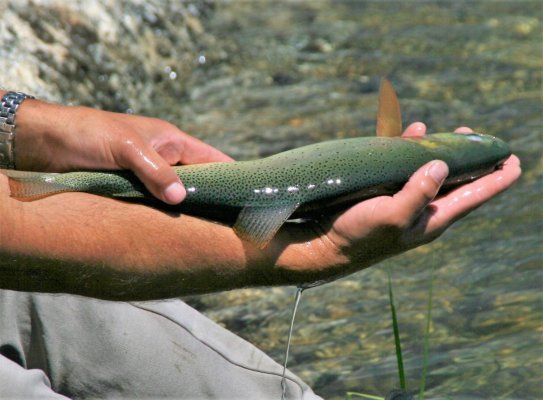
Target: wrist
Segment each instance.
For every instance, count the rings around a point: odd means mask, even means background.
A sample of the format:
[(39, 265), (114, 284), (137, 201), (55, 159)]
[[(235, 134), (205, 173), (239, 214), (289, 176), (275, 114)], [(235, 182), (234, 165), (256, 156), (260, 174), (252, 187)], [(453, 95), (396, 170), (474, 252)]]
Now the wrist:
[(66, 107), (33, 99), (27, 99), (19, 108), (17, 118), (17, 134), (15, 138), (15, 162), (19, 170), (32, 170), (47, 171), (54, 160), (56, 155), (54, 149), (62, 139), (61, 130), (65, 128)]
[(291, 224), (288, 229), (283, 229), (277, 234), (269, 249), (275, 254), (273, 271), (269, 281), (274, 281), (273, 285), (285, 285), (310, 286), (314, 283), (331, 281), (349, 273), (351, 266), (350, 259), (335, 244), (330, 241), (317, 224), (311, 226), (309, 222), (302, 224)]
[(21, 92), (11, 91), (7, 92), (3, 91), (1, 95), (0, 108), (0, 168), (11, 169), (15, 169), (16, 167), (14, 154), (15, 150), (16, 127), (18, 112), (20, 107), (26, 99), (33, 99), (33, 96)]

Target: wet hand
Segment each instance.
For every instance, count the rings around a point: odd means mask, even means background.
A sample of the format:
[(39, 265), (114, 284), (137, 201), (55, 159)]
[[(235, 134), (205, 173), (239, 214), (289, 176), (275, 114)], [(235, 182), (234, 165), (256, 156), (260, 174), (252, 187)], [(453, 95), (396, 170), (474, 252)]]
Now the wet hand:
[(31, 100), (26, 100), (17, 115), (16, 164), (18, 169), (60, 172), (85, 169), (131, 169), (151, 192), (158, 198), (170, 204), (177, 204), (185, 198), (186, 191), (170, 165), (228, 161), (232, 159), (214, 148), (183, 132), (173, 125), (160, 119), (102, 111), (85, 107), (68, 107)]
[[(319, 234), (317, 239), (309, 240), (297, 250), (299, 262), (289, 263), (288, 269), (298, 280), (304, 276), (308, 276), (312, 279), (332, 280), (372, 265), (384, 259), (432, 241), (456, 221), (509, 187), (517, 180), (521, 172), (519, 159), (513, 154), (499, 170), (457, 188), (443, 195), (436, 197), (441, 186), (448, 173), (447, 165), (441, 161), (435, 160), (421, 167), (410, 179), (401, 191), (392, 196), (381, 196), (364, 201), (339, 214), (319, 220), (316, 228)], [(423, 123), (414, 123), (404, 132), (403, 136), (423, 136), (427, 130)], [(472, 132), (469, 128), (458, 128), (458, 134)]]

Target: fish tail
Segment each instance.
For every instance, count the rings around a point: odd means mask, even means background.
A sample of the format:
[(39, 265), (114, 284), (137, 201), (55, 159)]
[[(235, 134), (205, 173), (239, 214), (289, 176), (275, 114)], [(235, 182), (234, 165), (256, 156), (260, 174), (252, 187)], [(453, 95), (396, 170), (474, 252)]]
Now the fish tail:
[(73, 191), (71, 188), (58, 182), (56, 178), (62, 174), (10, 170), (1, 170), (1, 173), (5, 175), (9, 178), (9, 184), (11, 196), (22, 200), (32, 200), (48, 196), (53, 194), (62, 192)]

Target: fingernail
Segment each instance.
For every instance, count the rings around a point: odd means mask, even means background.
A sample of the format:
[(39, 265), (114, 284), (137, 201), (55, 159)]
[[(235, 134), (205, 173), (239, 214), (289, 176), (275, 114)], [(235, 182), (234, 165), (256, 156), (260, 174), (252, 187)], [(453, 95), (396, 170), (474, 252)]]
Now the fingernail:
[(420, 122), (414, 122), (412, 126), (414, 131), (419, 135), (424, 134), (426, 130), (426, 126), (424, 123)]
[(182, 184), (178, 182), (174, 182), (167, 187), (164, 191), (164, 196), (167, 202), (172, 204), (176, 204), (182, 201), (186, 196), (186, 191)]
[(440, 161), (434, 161), (427, 170), (426, 175), (431, 177), (437, 184), (441, 185), (442, 183), (448, 175), (448, 168), (446, 164), (444, 162)]

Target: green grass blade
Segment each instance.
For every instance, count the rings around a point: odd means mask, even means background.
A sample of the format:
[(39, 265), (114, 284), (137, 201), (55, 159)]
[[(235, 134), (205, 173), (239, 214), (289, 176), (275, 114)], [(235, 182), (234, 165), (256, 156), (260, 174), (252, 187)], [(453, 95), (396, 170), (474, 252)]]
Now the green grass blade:
[(371, 395), (355, 392), (347, 392), (346, 395), (346, 400), (352, 400), (353, 396), (356, 397), (373, 400), (386, 400), (382, 397)]
[(389, 299), (392, 317), (393, 328), (395, 343), (397, 361), (400, 384), (401, 390), (406, 390), (406, 384), (402, 354), (400, 338), (399, 330), (394, 301), (391, 279), (391, 275), (389, 271), (387, 271), (388, 279)]
[(429, 347), (429, 341), (431, 326), (431, 313), (432, 309), (433, 289), (434, 270), (432, 267), (431, 272), (429, 286), (429, 293), (427, 311), (426, 328), (424, 338), (423, 366), (423, 368), (420, 385), (419, 398), (420, 400), (424, 400), (424, 395), (426, 378), (428, 365)]

